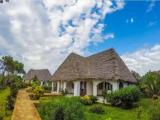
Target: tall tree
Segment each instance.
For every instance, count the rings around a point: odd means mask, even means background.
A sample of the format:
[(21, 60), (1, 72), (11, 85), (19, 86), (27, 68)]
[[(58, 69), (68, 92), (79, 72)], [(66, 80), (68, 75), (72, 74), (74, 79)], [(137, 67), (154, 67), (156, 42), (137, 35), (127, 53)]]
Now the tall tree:
[(9, 56), (3, 56), (1, 61), (3, 62), (4, 70), (5, 73), (9, 75), (12, 74), (24, 74), (24, 64), (18, 61), (13, 59), (13, 57)]
[(156, 95), (160, 95), (160, 75), (158, 73), (154, 72), (149, 72), (147, 73), (142, 77), (140, 82), (140, 86), (144, 91), (147, 95), (152, 96), (156, 94)]

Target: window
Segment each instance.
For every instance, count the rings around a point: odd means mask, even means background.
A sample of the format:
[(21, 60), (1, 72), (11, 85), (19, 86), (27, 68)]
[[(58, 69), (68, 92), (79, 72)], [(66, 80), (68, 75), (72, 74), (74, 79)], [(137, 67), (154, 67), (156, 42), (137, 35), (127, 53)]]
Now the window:
[(103, 88), (103, 83), (100, 83), (98, 86), (98, 87), (101, 91)]
[(123, 88), (124, 87), (122, 82), (120, 82), (119, 85), (119, 89)]
[(101, 83), (98, 85), (98, 89), (101, 90), (112, 90), (112, 85), (110, 83), (104, 82), (102, 83)]
[(74, 89), (74, 85), (75, 84), (71, 83), (71, 88)]

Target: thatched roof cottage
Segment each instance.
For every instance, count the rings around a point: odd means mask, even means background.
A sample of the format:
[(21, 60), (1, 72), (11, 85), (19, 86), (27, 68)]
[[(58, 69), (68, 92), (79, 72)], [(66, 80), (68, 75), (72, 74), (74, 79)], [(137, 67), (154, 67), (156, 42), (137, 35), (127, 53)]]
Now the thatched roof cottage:
[(41, 85), (45, 82), (51, 79), (51, 75), (48, 69), (32, 69), (28, 71), (27, 74), (24, 75), (24, 80), (30, 82), (28, 81), (32, 81), (35, 77), (41, 82)]
[(53, 86), (55, 91), (59, 92), (63, 90), (67, 90), (69, 93), (75, 95), (73, 96), (88, 95), (95, 95), (93, 96), (102, 95), (103, 90), (108, 90), (113, 91), (127, 86), (131, 84), (135, 84), (136, 83), (136, 79), (134, 78), (125, 64), (119, 56), (115, 51), (114, 49), (110, 49), (105, 51), (92, 55), (88, 57), (84, 57), (74, 53), (71, 53), (61, 65), (53, 75), (51, 79), (52, 80), (54, 84)]

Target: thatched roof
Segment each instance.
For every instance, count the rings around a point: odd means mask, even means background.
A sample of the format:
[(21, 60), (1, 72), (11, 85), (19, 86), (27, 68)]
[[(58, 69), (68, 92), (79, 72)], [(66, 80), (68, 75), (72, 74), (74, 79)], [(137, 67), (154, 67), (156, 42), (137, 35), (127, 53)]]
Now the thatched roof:
[(109, 80), (120, 80), (128, 82), (135, 83), (136, 81), (136, 80), (131, 73), (125, 64), (119, 56), (115, 51), (114, 49), (111, 49), (92, 55), (88, 57), (83, 57), (74, 53), (71, 53), (67, 58), (60, 66), (54, 74), (51, 79), (54, 81), (61, 80), (67, 81), (80, 79), (81, 80), (87, 79), (90, 80), (96, 79)]
[(42, 81), (46, 81), (50, 80), (51, 76), (51, 75), (48, 69), (38, 69), (36, 70), (32, 69), (28, 71), (28, 72), (24, 77), (25, 80), (32, 80), (35, 76), (39, 79), (38, 80)]

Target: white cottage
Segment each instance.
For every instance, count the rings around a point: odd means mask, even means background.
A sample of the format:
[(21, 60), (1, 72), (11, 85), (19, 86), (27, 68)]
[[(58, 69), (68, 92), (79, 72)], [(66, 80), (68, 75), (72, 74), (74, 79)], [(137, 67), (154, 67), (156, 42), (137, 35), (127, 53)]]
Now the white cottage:
[(136, 83), (136, 79), (134, 78), (129, 70), (125, 64), (119, 56), (115, 51), (114, 49), (111, 49), (92, 55), (88, 57), (84, 57), (76, 54), (75, 53), (71, 53), (67, 58), (60, 66), (57, 70), (53, 75), (51, 79), (52, 79), (52, 92), (56, 92), (59, 93), (63, 90), (65, 90), (70, 94), (76, 96), (90, 95), (97, 96), (101, 96), (103, 91), (105, 90), (114, 91), (127, 86), (131, 84), (135, 84)]

